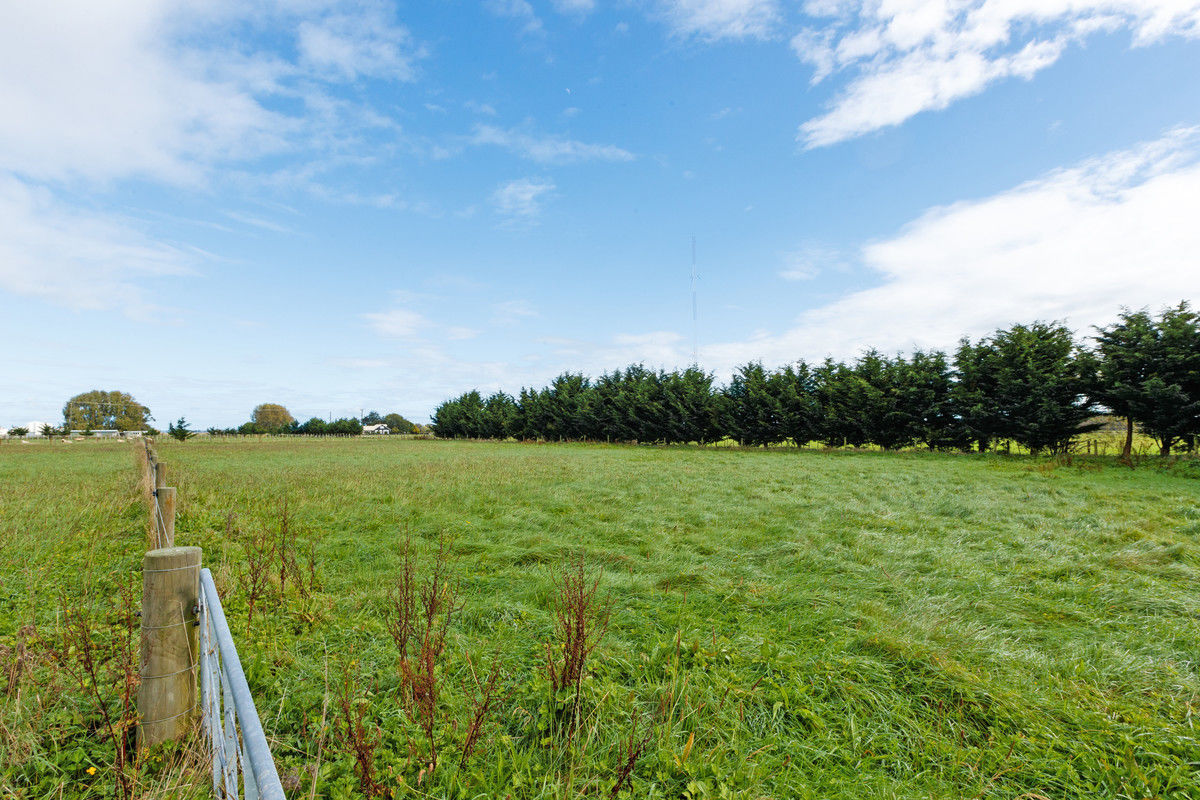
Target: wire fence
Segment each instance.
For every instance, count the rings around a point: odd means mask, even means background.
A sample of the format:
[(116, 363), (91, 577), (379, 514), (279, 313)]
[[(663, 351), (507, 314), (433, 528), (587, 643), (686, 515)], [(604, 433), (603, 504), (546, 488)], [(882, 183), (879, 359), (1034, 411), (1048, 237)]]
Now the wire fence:
[[(285, 794), (210, 571), (199, 568), (196, 609), (199, 632), (200, 673), (200, 706), (203, 738), (210, 748), (213, 797), (223, 800), (285, 800)], [(174, 488), (164, 486), (165, 472), (148, 440), (145, 444), (147, 475), (151, 493), (152, 540), (155, 550), (174, 547)]]
[[(203, 730), (211, 746), (213, 793), (216, 798), (245, 798), (249, 800), (283, 800), (285, 795), (210, 572), (204, 568), (200, 572), (200, 604), (201, 700)], [(239, 774), (242, 791), (239, 795)]]

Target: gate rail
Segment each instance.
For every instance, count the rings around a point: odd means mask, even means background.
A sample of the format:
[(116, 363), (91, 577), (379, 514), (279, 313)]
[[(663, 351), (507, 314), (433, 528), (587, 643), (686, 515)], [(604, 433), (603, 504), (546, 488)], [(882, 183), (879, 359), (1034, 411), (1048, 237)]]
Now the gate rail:
[[(199, 607), (201, 666), (201, 703), (204, 732), (211, 744), (214, 798), (234, 800), (243, 797), (247, 800), (285, 800), (284, 791), (230, 632), (211, 573), (206, 567), (200, 570)], [(239, 773), (243, 792), (239, 794)]]

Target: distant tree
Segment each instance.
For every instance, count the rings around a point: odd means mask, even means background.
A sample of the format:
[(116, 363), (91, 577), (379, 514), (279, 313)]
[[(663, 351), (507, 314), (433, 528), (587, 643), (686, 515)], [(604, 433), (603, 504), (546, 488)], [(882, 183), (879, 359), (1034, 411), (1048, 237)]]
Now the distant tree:
[(130, 394), (118, 391), (95, 390), (73, 396), (63, 407), (64, 427), (68, 430), (114, 430), (122, 431), (147, 429), (149, 420), (153, 419), (148, 408), (137, 402)]
[(47, 437), (47, 438), (60, 435), (64, 435), (62, 431), (51, 424), (48, 423), (43, 425), (40, 432), (42, 436)]
[(409, 434), (416, 432), (416, 426), (411, 422), (398, 413), (388, 413), (382, 420), (389, 428), (392, 432)]
[(257, 406), (252, 413), (251, 420), (259, 432), (268, 433), (279, 433), (287, 431), (296, 420), (282, 404), (265, 403)]
[(484, 438), (484, 401), (478, 390), (473, 390), (436, 407), (433, 417), (433, 428), (436, 435), (443, 438)]
[(362, 435), (362, 423), (356, 418), (342, 418), (327, 424), (325, 433), (333, 435)]
[(693, 365), (681, 372), (659, 373), (655, 381), (659, 388), (663, 413), (662, 440), (666, 443), (677, 442), (702, 444), (717, 441), (724, 437), (720, 427), (720, 416), (713, 386), (713, 375)]
[(776, 379), (774, 375), (765, 370), (761, 362), (751, 362), (738, 369), (725, 393), (728, 400), (726, 411), (727, 429), (730, 435), (742, 445), (766, 446), (770, 444), (782, 442), (786, 437), (785, 429), (784, 388), (785, 381)]
[(1169, 455), (1176, 441), (1191, 442), (1200, 432), (1200, 317), (1183, 301), (1177, 307), (1164, 311), (1156, 320), (1146, 311), (1122, 312), (1119, 322), (1096, 331), (1097, 352), (1096, 395), (1101, 402), (1116, 414), (1126, 418), (1126, 435), (1122, 456), (1127, 459), (1131, 456), (1134, 422), (1138, 423), (1159, 442), (1161, 455)]
[(236, 430), (237, 433), (241, 435), (251, 435), (265, 433), (253, 422), (246, 422), (239, 426)]
[(376, 411), (372, 410), (363, 417), (361, 421), (363, 426), (375, 425), (385, 423), (385, 418)]
[(594, 394), (591, 390), (591, 381), (580, 373), (563, 373), (554, 379), (544, 392), (541, 402), (545, 425), (541, 435), (548, 440), (576, 441), (589, 438), (589, 434), (594, 435)]
[(1003, 435), (1003, 420), (999, 404), (997, 381), (1001, 371), (996, 350), (985, 340), (973, 344), (965, 338), (960, 341), (954, 357), (954, 382), (951, 392), (953, 404), (968, 440), (974, 443), (979, 452), (986, 452), (997, 438)]
[(323, 435), (327, 433), (328, 423), (324, 420), (318, 417), (313, 417), (298, 427), (297, 432), (306, 435)]
[(999, 331), (975, 345), (979, 384), (986, 388), (988, 410), (994, 419), (986, 432), (996, 438), (1012, 439), (1035, 453), (1045, 450), (1063, 453), (1075, 436), (1097, 429), (1100, 425), (1091, 421), (1097, 407), (1089, 392), (1094, 386), (1094, 359), (1075, 344), (1071, 330), (1059, 324), (1036, 322)]
[(215, 427), (209, 427), (206, 431), (209, 436), (217, 436), (224, 435), (226, 431), (222, 429)]
[(190, 430), (187, 422), (184, 417), (180, 417), (175, 423), (170, 423), (168, 429), (168, 435), (180, 442), (184, 442), (195, 435), (194, 431)]
[(9, 429), (8, 431), (8, 435), (14, 437), (25, 437), (29, 432), (27, 428), (22, 426), (17, 426)]
[(955, 394), (955, 377), (948, 355), (940, 351), (927, 352), (918, 350), (908, 359), (904, 380), (899, 388), (902, 395), (902, 404), (914, 418), (916, 439), (932, 450), (954, 449), (963, 450), (968, 449), (971, 441), (970, 433), (962, 418)]
[(505, 439), (511, 436), (513, 432), (517, 409), (516, 402), (511, 396), (502, 392), (496, 392), (485, 400), (480, 422), (481, 424), (479, 432), (482, 438)]

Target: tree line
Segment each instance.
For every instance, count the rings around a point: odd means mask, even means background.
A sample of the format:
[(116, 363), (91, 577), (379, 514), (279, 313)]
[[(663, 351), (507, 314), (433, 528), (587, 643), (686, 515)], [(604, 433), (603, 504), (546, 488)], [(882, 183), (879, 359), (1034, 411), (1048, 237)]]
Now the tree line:
[(889, 450), (914, 447), (986, 452), (1000, 442), (1014, 442), (1033, 452), (1065, 453), (1077, 437), (1100, 428), (1096, 415), (1109, 413), (1126, 419), (1125, 457), (1130, 455), (1135, 425), (1158, 442), (1161, 454), (1196, 450), (1200, 429), (1200, 317), (1184, 302), (1155, 316), (1146, 311), (1126, 311), (1082, 342), (1062, 324), (1038, 322), (1001, 329), (974, 342), (964, 338), (952, 354), (934, 350), (894, 356), (870, 349), (852, 361), (795, 362), (772, 370), (755, 361), (739, 367), (727, 385), (717, 385), (712, 374), (695, 367), (668, 372), (634, 365), (593, 378), (566, 372), (541, 389), (523, 388), (516, 397), (500, 391), (486, 397), (474, 389), (439, 405), (433, 416), (433, 430), (440, 437), (461, 438), (704, 444), (730, 439), (742, 445), (805, 444), (816, 442), (829, 447), (874, 445)]
[(301, 424), (283, 405), (272, 403), (264, 403), (254, 408), (250, 420), (237, 427), (224, 429), (210, 428), (207, 432), (211, 435), (293, 434), (300, 435), (361, 435), (363, 426), (386, 424), (392, 433), (413, 433), (418, 431), (418, 427), (398, 413), (381, 414), (373, 410), (360, 419), (352, 417), (328, 421), (315, 416)]

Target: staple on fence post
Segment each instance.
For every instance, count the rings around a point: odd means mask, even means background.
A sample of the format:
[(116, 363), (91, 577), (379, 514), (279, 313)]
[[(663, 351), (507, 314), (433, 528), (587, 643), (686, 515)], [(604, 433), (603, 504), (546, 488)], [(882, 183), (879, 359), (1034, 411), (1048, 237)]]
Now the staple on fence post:
[(174, 539), (177, 499), (177, 493), (175, 488), (166, 486), (156, 489), (156, 493), (162, 520), (162, 539), (161, 546), (170, 548), (174, 546)]
[(196, 678), (199, 655), (196, 626), (200, 570), (202, 555), (200, 547), (168, 547), (147, 552), (144, 557), (140, 660), (139, 715), (138, 741), (141, 748), (178, 738), (190, 731), (197, 706)]

